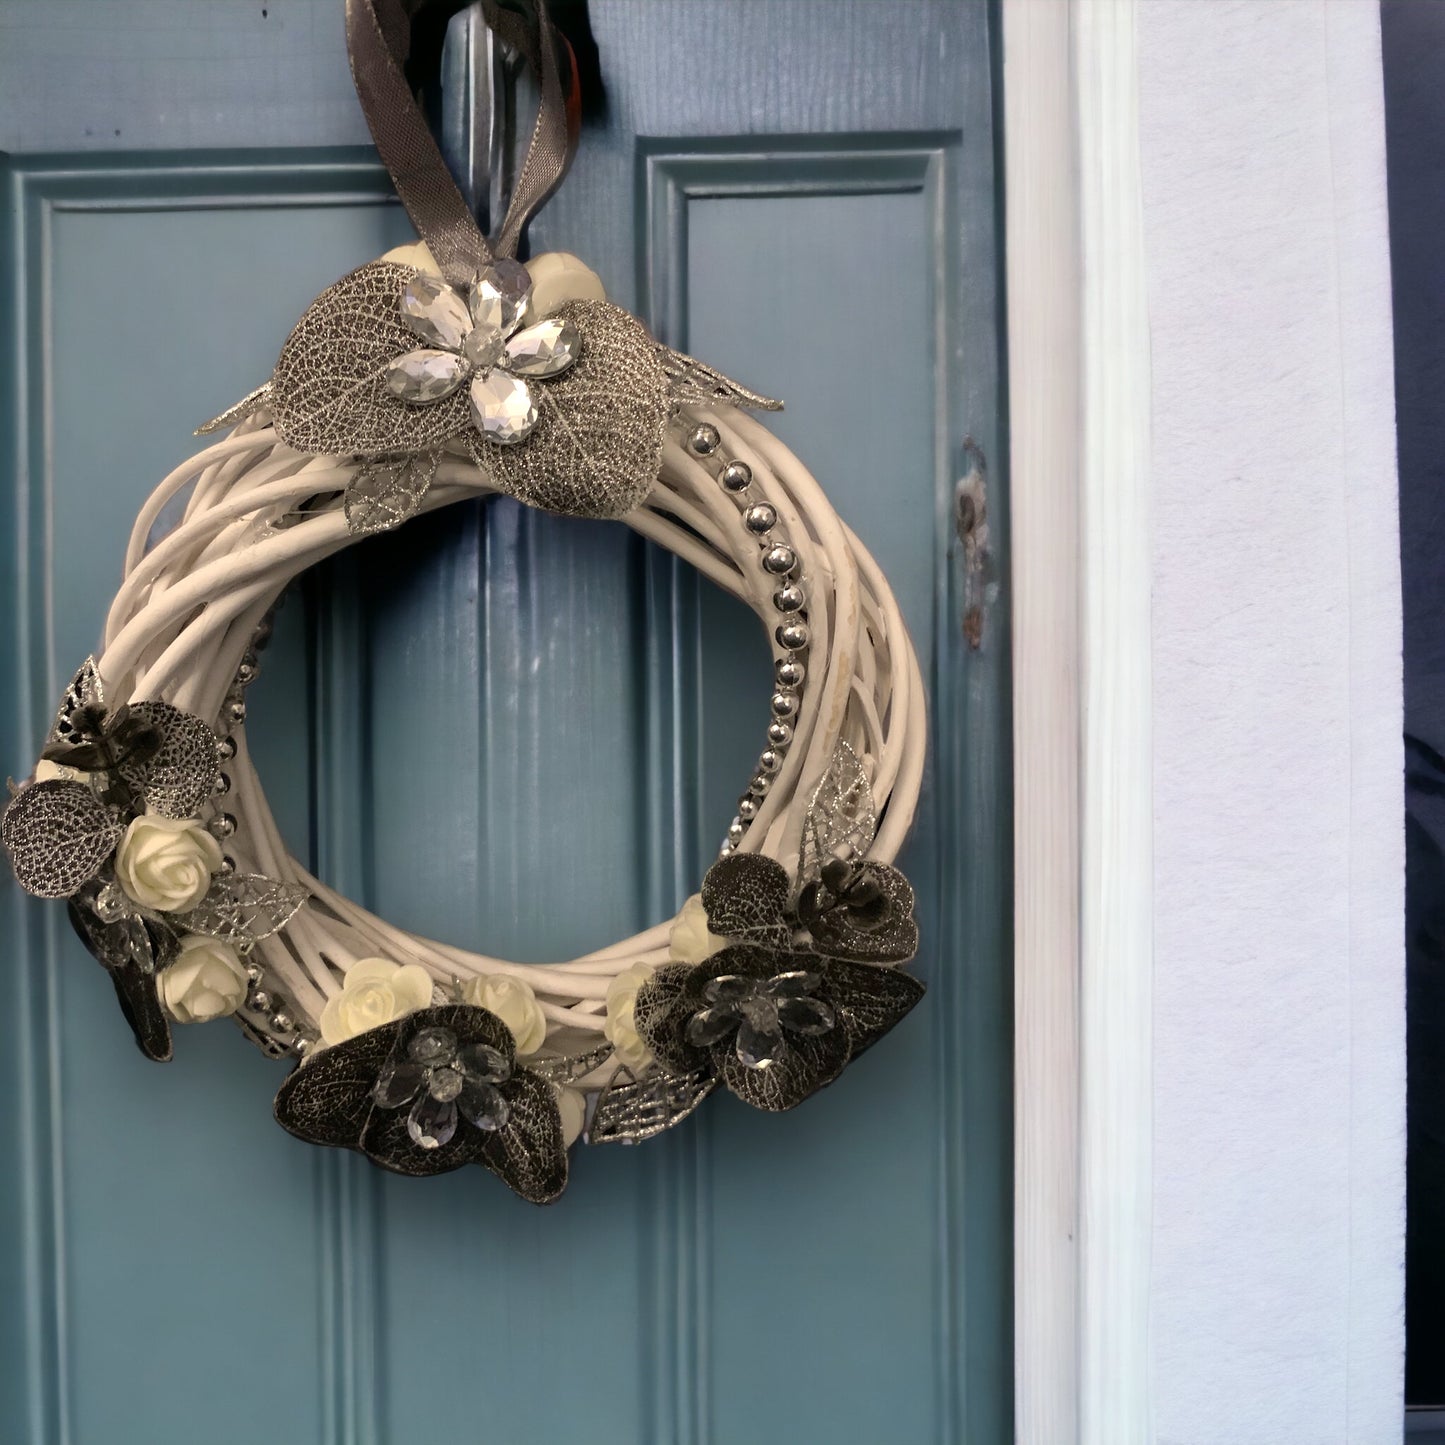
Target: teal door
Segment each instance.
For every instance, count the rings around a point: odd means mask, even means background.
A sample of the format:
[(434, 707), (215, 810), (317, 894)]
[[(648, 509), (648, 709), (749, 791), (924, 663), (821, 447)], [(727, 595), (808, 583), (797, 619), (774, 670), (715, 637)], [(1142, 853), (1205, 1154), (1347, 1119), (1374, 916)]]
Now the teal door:
[[(119, 1023), (106, 979), (70, 938), (59, 911), (1, 889), (6, 986), (0, 1262), (0, 1437), (42, 1445), (410, 1445), (431, 1440), (606, 1445), (978, 1445), (1009, 1438), (1009, 781), (992, 16), (986, 4), (921, 0), (593, 0), (589, 13), (605, 86), (569, 180), (532, 229), (532, 248), (575, 250), (662, 337), (788, 403), (777, 425), (893, 579), (928, 677), (933, 745), (920, 825), (903, 863), (919, 892), (925, 1002), (836, 1087), (780, 1119), (721, 1100), (659, 1141), (577, 1150), (568, 1195), (547, 1211), (521, 1204), (479, 1171), (414, 1182), (290, 1139), (269, 1117), (281, 1070), (229, 1030), (180, 1031), (174, 1064), (148, 1065)], [(579, 523), (496, 502), (447, 510), (354, 549), (291, 600), (252, 697), (250, 733), (291, 845), (329, 880), (405, 927), (517, 958), (563, 958), (669, 915), (695, 886), (754, 753), (768, 649), (753, 617), (619, 525)], [(5, 148), (3, 484), (0, 765), (26, 772), (65, 679), (95, 643), (140, 499), (196, 445), (190, 429), (265, 378), (289, 326), (325, 284), (408, 236), (348, 88), (340, 1), (8, 0), (0, 7), (0, 147)]]

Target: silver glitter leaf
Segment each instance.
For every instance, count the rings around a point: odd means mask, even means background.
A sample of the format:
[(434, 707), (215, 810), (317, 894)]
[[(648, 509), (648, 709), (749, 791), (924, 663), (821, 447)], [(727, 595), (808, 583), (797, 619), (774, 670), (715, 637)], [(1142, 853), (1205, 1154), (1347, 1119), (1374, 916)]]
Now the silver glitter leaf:
[(600, 1095), (587, 1133), (588, 1143), (639, 1142), (665, 1131), (688, 1117), (715, 1088), (718, 1081), (704, 1070), (680, 1075), (657, 1068), (639, 1080), (624, 1066), (615, 1073)]
[(272, 377), (272, 406), (277, 433), (288, 445), (308, 453), (372, 456), (422, 452), (435, 449), (470, 426), (468, 397), (464, 388), (429, 406), (414, 406), (390, 393), (385, 379), (392, 360), (415, 349), (417, 338), (398, 304), (404, 288), (420, 274), (413, 268), (386, 262), (366, 264), (334, 284), (311, 304), (283, 346)]
[(840, 742), (834, 752), (828, 768), (815, 790), (805, 815), (798, 874), (799, 886), (819, 877), (824, 864), (836, 856), (862, 858), (870, 845), (877, 829), (870, 782), (861, 762), (850, 745)]
[(88, 739), (88, 728), (80, 721), (84, 714), (93, 714), (104, 707), (104, 690), (95, 660), (93, 656), (86, 659), (67, 687), (47, 739), (47, 743), (76, 744)]
[(785, 406), (782, 401), (766, 397), (741, 386), (716, 369), (690, 356), (658, 344), (657, 349), (658, 359), (667, 377), (674, 408), (682, 406), (698, 406), (707, 407), (724, 405), (751, 410), (780, 411)]
[(348, 531), (357, 536), (373, 535), (394, 528), (415, 514), (420, 508), (432, 484), (441, 456), (440, 452), (430, 452), (418, 457), (380, 458), (364, 462), (346, 489), (344, 505)]
[(215, 878), (208, 893), (195, 908), (174, 918), (175, 926), (186, 932), (204, 934), (234, 942), (258, 941), (272, 935), (286, 924), (309, 896), (305, 889), (273, 880), (262, 875), (223, 874)]
[(194, 436), (207, 435), (234, 426), (269, 405), (273, 385), (269, 381), (254, 389), (239, 401), (195, 429)]
[(621, 517), (643, 503), (658, 479), (670, 402), (667, 377), (658, 359), (657, 346), (636, 318), (606, 302), (572, 301), (559, 307), (555, 317), (577, 329), (581, 350), (568, 370), (534, 388), (540, 417), (523, 444), (500, 444), (470, 430), (466, 439), (477, 464), (500, 490), (531, 506), (567, 515), (603, 518)]
[(0, 827), (0, 837), (10, 855), (17, 882), (30, 894), (48, 898), (69, 897), (96, 876), (117, 845), (124, 828), (87, 785), (60, 780), (31, 783), (7, 805)]
[(613, 1045), (607, 1043), (585, 1052), (554, 1059), (530, 1060), (529, 1065), (531, 1072), (548, 1081), (560, 1083), (571, 1082), (584, 1077), (602, 1065), (613, 1054)]
[(145, 810), (176, 819), (193, 818), (212, 795), (220, 765), (219, 738), (200, 718), (161, 701), (143, 701), (130, 707), (130, 717), (159, 730), (162, 739), (158, 750), (137, 763), (123, 762), (118, 772), (143, 801)]

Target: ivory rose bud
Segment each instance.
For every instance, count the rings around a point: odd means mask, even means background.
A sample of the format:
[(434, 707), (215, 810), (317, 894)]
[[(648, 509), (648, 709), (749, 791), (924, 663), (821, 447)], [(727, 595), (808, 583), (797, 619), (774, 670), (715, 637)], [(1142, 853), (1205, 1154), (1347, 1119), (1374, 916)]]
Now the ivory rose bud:
[(430, 1005), (433, 991), (431, 978), (419, 964), (400, 965), (382, 958), (366, 958), (357, 961), (346, 972), (342, 991), (328, 1000), (321, 1013), (320, 1030), (323, 1041), (330, 1046), (405, 1016)]
[(585, 1122), (586, 1110), (585, 1094), (576, 1089), (554, 1084), (553, 1089), (557, 1100), (562, 1126), (564, 1148), (570, 1148), (580, 1136)]
[(525, 264), (532, 280), (532, 290), (529, 305), (529, 317), (539, 319), (550, 315), (565, 302), (573, 300), (606, 301), (605, 290), (598, 275), (576, 256), (565, 252), (548, 252), (532, 258)]
[(489, 1010), (505, 1024), (513, 1036), (518, 1056), (530, 1055), (540, 1048), (546, 1036), (547, 1022), (530, 983), (504, 973), (468, 979), (463, 986), (463, 998), (466, 1003)]
[(685, 903), (674, 921), (669, 937), (669, 949), (672, 960), (679, 963), (698, 964), (727, 946), (728, 939), (709, 932), (706, 913), (699, 894), (693, 894)]
[(652, 976), (653, 968), (645, 964), (636, 964), (615, 977), (610, 984), (606, 996), (606, 1017), (603, 1030), (605, 1036), (612, 1045), (619, 1060), (636, 1074), (653, 1063), (653, 1055), (636, 1031), (634, 1013), (638, 990)]
[(124, 892), (140, 906), (162, 912), (184, 912), (196, 906), (208, 892), (214, 874), (223, 864), (219, 842), (195, 819), (175, 819), (148, 813), (131, 821), (114, 855), (116, 876)]
[(179, 954), (158, 975), (161, 996), (167, 1010), (176, 1021), (183, 1024), (207, 1021), (234, 1013), (248, 993), (246, 969), (235, 949), (222, 940), (199, 935), (190, 935), (181, 940)]

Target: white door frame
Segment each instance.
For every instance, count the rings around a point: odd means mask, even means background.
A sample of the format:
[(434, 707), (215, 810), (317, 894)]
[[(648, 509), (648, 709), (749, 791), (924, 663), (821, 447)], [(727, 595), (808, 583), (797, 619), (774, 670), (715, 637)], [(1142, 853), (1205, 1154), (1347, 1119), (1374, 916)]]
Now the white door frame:
[(1151, 1200), (1152, 756), (1150, 744), (1149, 358), (1141, 208), (1134, 0), (1002, 0), (1004, 150), (1013, 542), (1016, 958), (1015, 1287), (1016, 1439), (1024, 1445), (1132, 1445), (1150, 1439), (1148, 1298)]

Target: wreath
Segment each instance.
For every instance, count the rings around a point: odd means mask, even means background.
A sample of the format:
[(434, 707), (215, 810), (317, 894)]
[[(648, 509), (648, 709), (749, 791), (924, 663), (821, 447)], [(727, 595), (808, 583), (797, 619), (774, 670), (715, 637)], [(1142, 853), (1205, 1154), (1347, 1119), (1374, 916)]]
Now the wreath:
[[(22, 888), (65, 903), (77, 934), (106, 972), (145, 1057), (169, 1060), (173, 1026), (231, 1018), (267, 1055), (294, 1061), (274, 1100), (277, 1121), (304, 1140), (359, 1151), (386, 1169), (422, 1177), (480, 1163), (533, 1203), (562, 1193), (572, 1145), (642, 1141), (680, 1123), (720, 1086), (758, 1110), (788, 1111), (828, 1084), (915, 1005), (924, 986), (901, 968), (918, 950), (912, 888), (893, 863), (912, 821), (924, 770), (925, 704), (919, 665), (885, 576), (800, 462), (749, 413), (781, 406), (653, 339), (575, 256), (514, 257), (527, 218), (559, 182), (576, 144), (577, 110), (571, 55), (539, 6), (534, 24), (489, 5), (487, 21), (538, 70), (542, 110), (501, 232), (485, 240), (441, 161), (404, 76), (406, 29), (398, 0), (348, 0), (347, 29), (354, 74), (374, 136), (423, 241), (351, 272), (309, 306), (282, 348), (270, 381), (200, 431), (229, 433), (170, 474), (140, 509), (99, 651), (72, 678), (31, 777), (12, 789), (0, 832)], [(296, 576), (357, 540), (467, 498), (499, 493), (564, 516), (614, 518), (681, 557), (764, 619), (774, 656), (765, 735), (716, 859), (675, 918), (581, 958), (537, 966), (488, 957), (402, 931), (330, 889), (285, 849), (246, 744), (247, 703), (280, 597)], [(152, 533), (168, 508), (181, 517), (161, 538)]]

